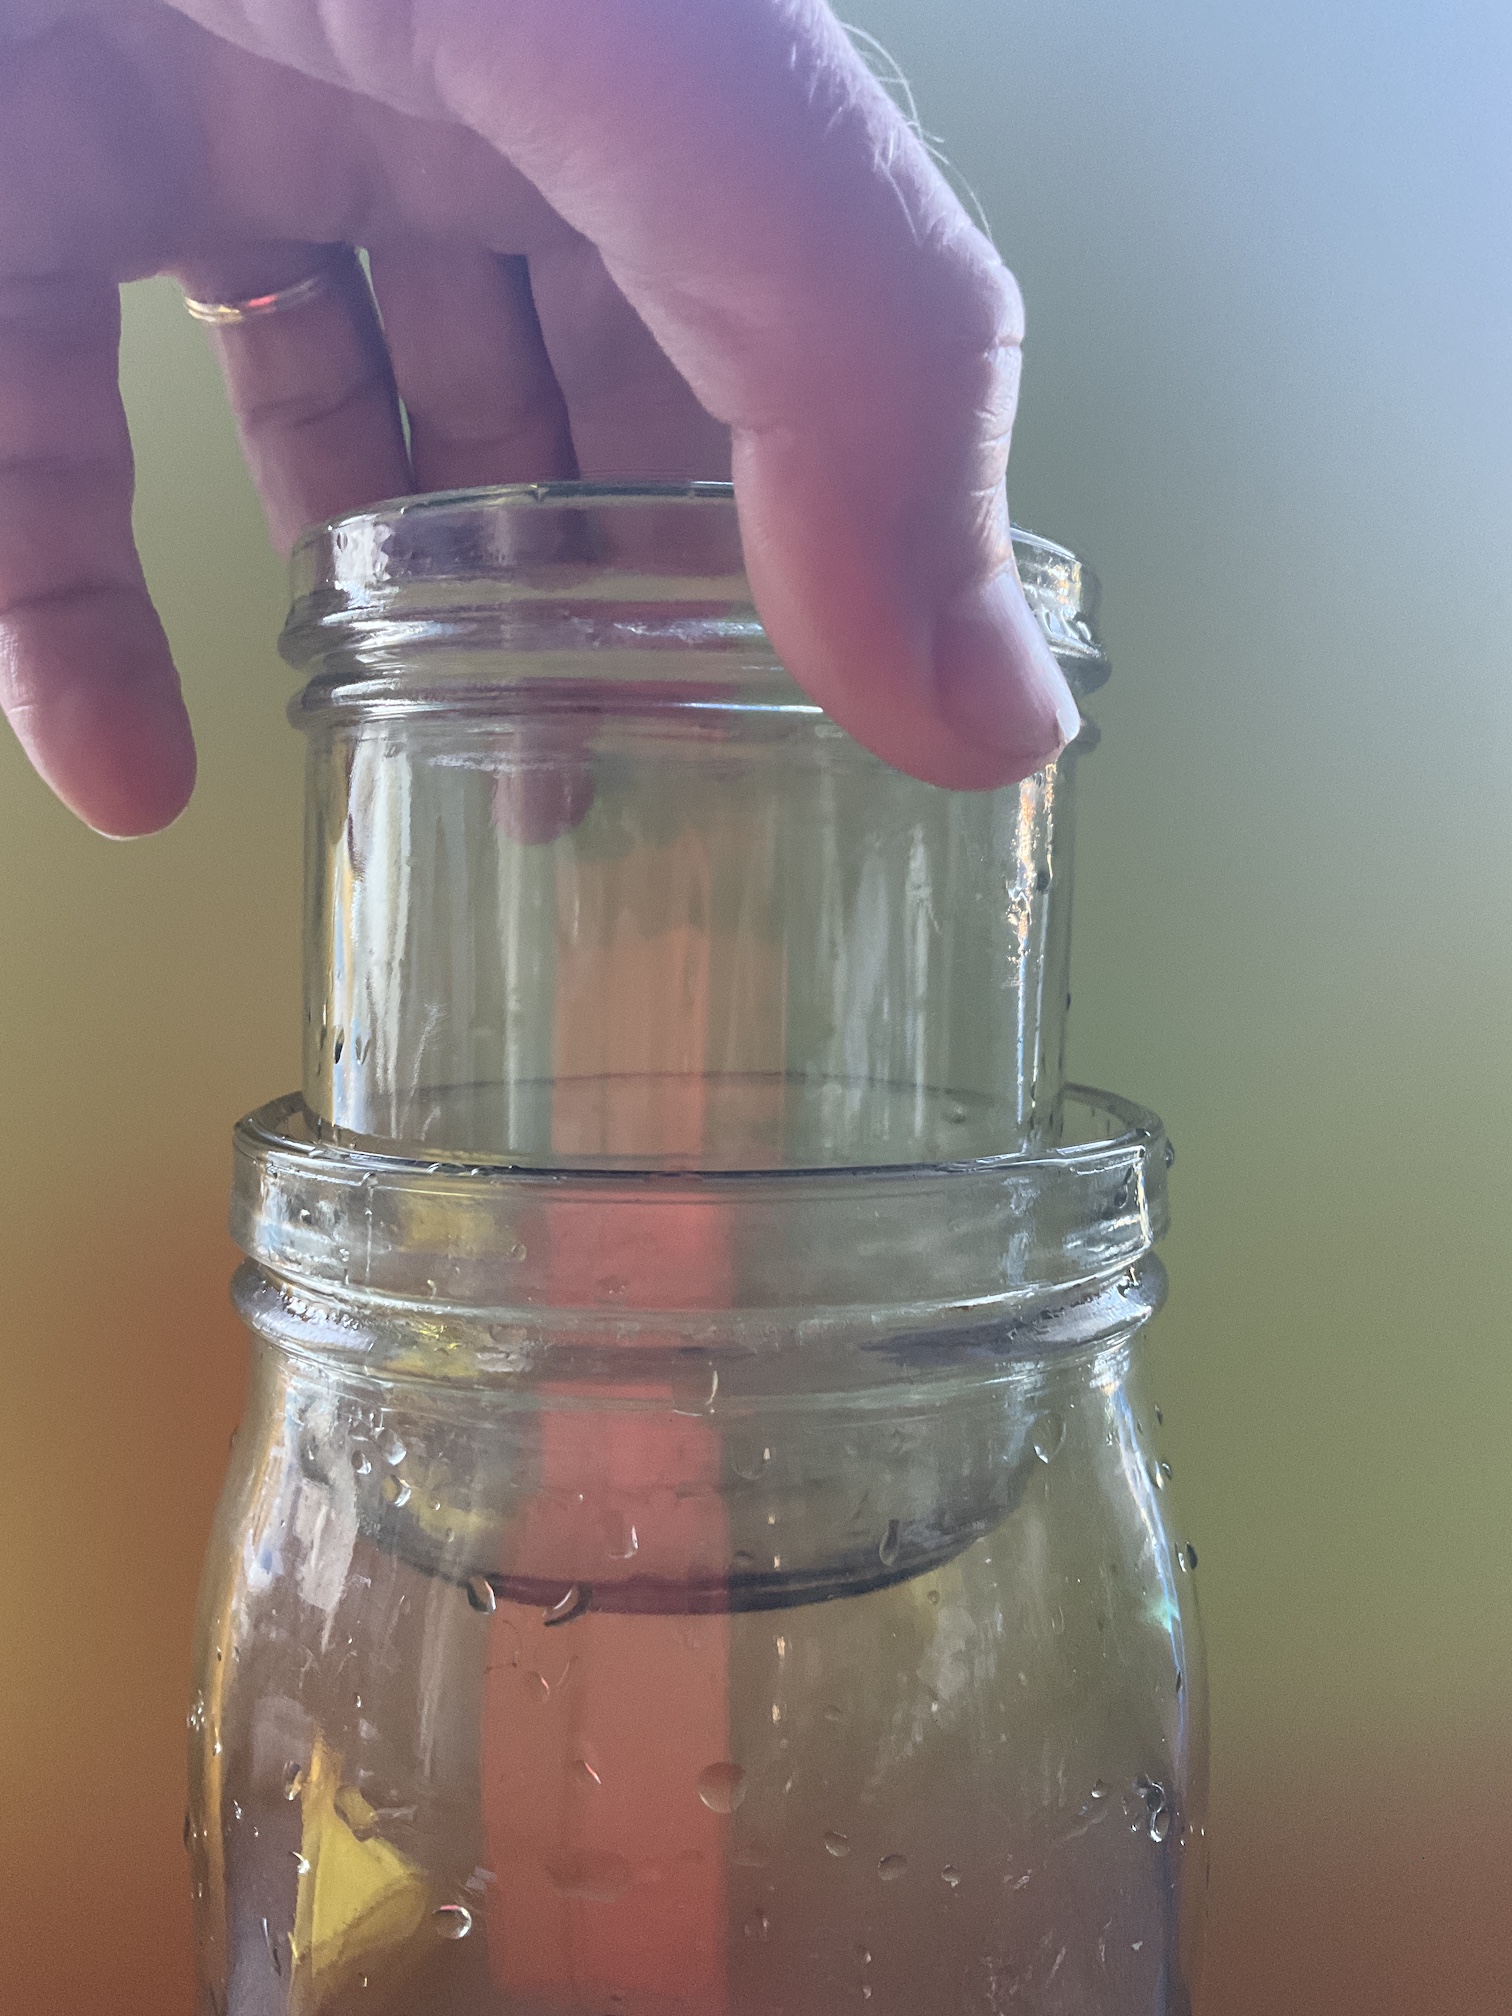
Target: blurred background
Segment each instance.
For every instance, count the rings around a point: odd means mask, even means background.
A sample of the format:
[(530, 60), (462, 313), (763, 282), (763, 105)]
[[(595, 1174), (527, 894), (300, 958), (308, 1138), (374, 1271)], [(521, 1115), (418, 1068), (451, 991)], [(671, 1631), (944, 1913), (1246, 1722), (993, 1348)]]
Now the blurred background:
[[(1012, 486), (1016, 519), (1088, 555), (1102, 576), (1115, 680), (1094, 705), (1105, 739), (1083, 772), (1072, 1069), (1158, 1107), (1177, 1142), (1171, 1300), (1150, 1345), (1182, 1524), (1199, 1546), (1215, 1728), (1209, 2016), (1486, 2016), (1512, 2008), (1512, 1487), (1506, 1447), (1512, 1383), (1503, 1282), (1509, 1197), (1509, 591), (1512, 587), (1512, 13), (1494, 0), (1274, 0), (1264, 9), (1208, 1), (848, 0), (848, 15), (891, 49), (1025, 286), (1031, 331)], [(189, 2016), (192, 1991), (181, 1826), (188, 1634), (199, 1561), (240, 1397), (243, 1352), (224, 1296), (234, 1257), (223, 1230), (231, 1120), (296, 1081), (300, 750), (281, 712), (290, 683), (272, 652), (284, 600), (201, 336), (161, 281), (129, 290), (123, 370), (140, 463), (139, 532), (201, 739), (199, 795), (169, 835), (112, 846), (74, 824), (6, 743), (0, 749), (0, 1280), (0, 1494), (0, 2001), (31, 2016)]]

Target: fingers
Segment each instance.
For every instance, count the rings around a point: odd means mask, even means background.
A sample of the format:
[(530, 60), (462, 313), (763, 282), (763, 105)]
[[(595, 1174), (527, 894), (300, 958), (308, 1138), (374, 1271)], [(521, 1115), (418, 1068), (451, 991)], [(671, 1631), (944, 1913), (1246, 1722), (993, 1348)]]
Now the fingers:
[(233, 303), (285, 289), (322, 272), (332, 285), (295, 307), (210, 329), (247, 460), (261, 497), (275, 545), (286, 552), (306, 527), (344, 511), (407, 492), (413, 485), (392, 372), (368, 286), (353, 253), (348, 248), (289, 244), (252, 246), (181, 265), (178, 275), (190, 295), (200, 301)]
[(574, 476), (579, 472), (566, 407), (543, 342), (524, 258), (502, 259), (472, 244), (412, 240), (376, 246), (371, 253), (372, 277), (397, 386), (410, 422), (410, 463), (417, 488), (433, 490)]
[(106, 281), (55, 279), (0, 282), (0, 701), (31, 761), (63, 801), (98, 831), (122, 837), (159, 829), (177, 815), (193, 790), (194, 744), (167, 642), (146, 590), (131, 533), (132, 458), (117, 382), (119, 311), (116, 289)]
[(597, 250), (584, 239), (568, 239), (531, 259), (531, 283), (547, 350), (567, 404), (579, 463), (586, 477), (730, 479), (730, 430), (706, 411), (606, 271)]
[[(1021, 312), (1017, 288), (819, 0), (521, 0), (501, 11), (481, 0), (452, 0), (430, 11), (429, 67), (444, 103), (508, 155), (603, 256), (605, 268), (708, 411), (733, 428), (734, 468), (748, 568), (765, 625), (794, 674), (836, 718), (890, 762), (939, 783), (988, 787), (1035, 770), (1076, 730), (1076, 708), (1013, 577), (1003, 478), (1018, 381)], [(321, 14), (336, 50), (358, 0), (327, 0)], [(388, 74), (369, 42), (369, 88), (388, 89)]]

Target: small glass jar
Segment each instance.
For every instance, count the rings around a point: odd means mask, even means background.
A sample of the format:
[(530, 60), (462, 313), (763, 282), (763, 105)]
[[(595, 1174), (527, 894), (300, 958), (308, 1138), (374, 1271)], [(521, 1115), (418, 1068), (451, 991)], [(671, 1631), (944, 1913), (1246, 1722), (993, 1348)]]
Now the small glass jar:
[(535, 2016), (768, 2016), (866, 2006), (869, 2016), (988, 2016), (1009, 2006), (1044, 2016), (1165, 2016), (1188, 2010), (1203, 1883), (1204, 1693), (1188, 1546), (1167, 1531), (1151, 1413), (1133, 1370), (1137, 1335), (1160, 1298), (1167, 1148), (1155, 1119), (1106, 1096), (1071, 1091), (1061, 1148), (955, 1167), (691, 1174), (465, 1168), (330, 1147), (289, 1098), (238, 1129), (233, 1230), (248, 1254), (236, 1295), (255, 1340), (251, 1394), (216, 1532), (199, 1621), (190, 1825), (207, 2016)]
[[(684, 1154), (695, 1167), (821, 1166), (968, 1159), (1054, 1140), (1064, 1074), (1075, 753), (1096, 741), (1091, 724), (1056, 763), (997, 793), (948, 793), (891, 770), (830, 723), (776, 660), (751, 607), (729, 485), (614, 487), (561, 483), (413, 499), (349, 517), (309, 535), (299, 549), (284, 654), (311, 677), (293, 717), (309, 734), (304, 1088), (323, 1139), (447, 1159), (653, 1163)], [(1096, 583), (1072, 554), (1020, 532), (1014, 554), (1032, 604), (1079, 697), (1107, 676), (1092, 626)]]

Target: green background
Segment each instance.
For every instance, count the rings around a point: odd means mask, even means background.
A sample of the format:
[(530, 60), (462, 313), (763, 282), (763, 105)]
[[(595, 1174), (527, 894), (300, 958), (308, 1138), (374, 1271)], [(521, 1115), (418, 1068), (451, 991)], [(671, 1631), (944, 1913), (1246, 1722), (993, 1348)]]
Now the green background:
[[(1094, 704), (1104, 743), (1082, 771), (1072, 1069), (1159, 1108), (1176, 1142), (1170, 1304), (1150, 1344), (1180, 1520), (1198, 1544), (1215, 1722), (1211, 2012), (1497, 2012), (1512, 2006), (1512, 1907), (1507, 1316), (1509, 697), (1512, 28), (1492, 5), (1207, 5), (872, 0), (849, 11), (894, 52), (1025, 287), (1031, 330), (1012, 484), (1016, 519), (1082, 551), (1100, 572), (1115, 679)], [(179, 1831), (189, 1606), (242, 1376), (223, 1224), (230, 1120), (296, 1080), (300, 765), (272, 645), (284, 599), (201, 336), (163, 281), (129, 290), (123, 368), (140, 463), (139, 531), (201, 739), (201, 786), (189, 813), (159, 840), (110, 846), (72, 823), (7, 742), (0, 750), (0, 1167), (2, 1797), (0, 1942), (8, 2008), (188, 2014), (188, 1930)]]

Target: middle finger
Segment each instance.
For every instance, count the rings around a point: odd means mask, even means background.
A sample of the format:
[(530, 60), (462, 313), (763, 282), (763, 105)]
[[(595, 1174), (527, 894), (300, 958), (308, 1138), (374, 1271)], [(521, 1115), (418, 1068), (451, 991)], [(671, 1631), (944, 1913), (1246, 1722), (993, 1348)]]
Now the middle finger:
[(480, 246), (459, 241), (412, 239), (375, 245), (370, 254), (372, 277), (396, 382), (410, 425), (410, 459), (417, 488), (428, 490), (572, 477), (579, 472), (567, 410), (542, 339), (524, 257), (499, 257)]

